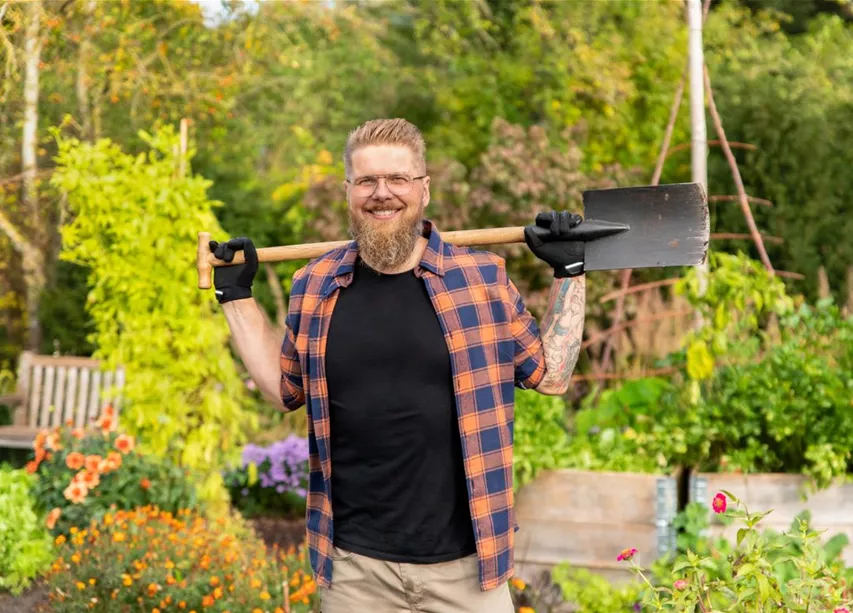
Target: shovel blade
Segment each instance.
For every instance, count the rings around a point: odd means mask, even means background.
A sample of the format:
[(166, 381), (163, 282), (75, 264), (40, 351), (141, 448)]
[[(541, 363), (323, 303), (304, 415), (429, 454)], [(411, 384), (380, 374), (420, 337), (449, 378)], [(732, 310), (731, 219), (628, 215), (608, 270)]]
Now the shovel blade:
[(710, 235), (709, 215), (706, 193), (699, 182), (584, 191), (584, 218), (629, 225), (630, 230), (586, 243), (584, 269), (588, 271), (699, 265), (705, 261)]

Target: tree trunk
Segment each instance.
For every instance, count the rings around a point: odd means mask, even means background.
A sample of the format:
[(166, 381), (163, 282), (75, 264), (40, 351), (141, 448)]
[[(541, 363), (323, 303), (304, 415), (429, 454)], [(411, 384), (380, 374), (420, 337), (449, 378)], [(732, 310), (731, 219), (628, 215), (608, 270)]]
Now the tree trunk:
[(83, 23), (83, 36), (78, 51), (75, 91), (82, 130), (81, 136), (82, 140), (92, 141), (94, 132), (93, 127), (93, 121), (89, 99), (89, 78), (87, 70), (92, 47), (91, 42), (85, 34), (87, 27), (90, 23), (95, 9), (94, 1), (90, 0), (83, 5), (85, 13)]
[(40, 252), (44, 234), (42, 226), (45, 222), (39, 206), (37, 157), (38, 143), (38, 113), (40, 57), (42, 46), (40, 39), (40, 23), (42, 8), (40, 0), (34, 0), (27, 3), (24, 53), (24, 114), (21, 157), (22, 161), (22, 197), (25, 210), (29, 219), (31, 239), (27, 248), (22, 251), (24, 279), (27, 285), (26, 296), (26, 306), (28, 329), (28, 349), (37, 350), (40, 342), (39, 302), (45, 283), (44, 258)]

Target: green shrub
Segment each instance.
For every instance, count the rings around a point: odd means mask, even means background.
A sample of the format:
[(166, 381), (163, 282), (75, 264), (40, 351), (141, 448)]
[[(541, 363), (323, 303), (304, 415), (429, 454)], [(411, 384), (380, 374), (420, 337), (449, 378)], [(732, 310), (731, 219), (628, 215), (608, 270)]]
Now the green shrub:
[(33, 491), (36, 501), (43, 510), (47, 511), (50, 525), (55, 534), (67, 533), (72, 526), (86, 527), (92, 519), (100, 517), (111, 508), (128, 509), (146, 505), (155, 505), (164, 510), (173, 512), (185, 508), (201, 508), (190, 472), (173, 464), (170, 460), (140, 453), (136, 448), (134, 437), (117, 432), (118, 425), (111, 407), (106, 407), (103, 414), (93, 426), (85, 430), (72, 428), (68, 425), (39, 433), (35, 443), (35, 457), (27, 466), (27, 470), (35, 473), (37, 478)]
[(569, 438), (565, 426), (566, 405), (560, 397), (543, 395), (533, 390), (518, 390), (515, 394), (513, 471), (515, 488), (519, 488), (535, 478), (541, 470), (550, 470), (567, 467), (568, 463)]
[(5, 465), (0, 468), (0, 588), (10, 590), (15, 596), (28, 586), (32, 580), (48, 568), (53, 557), (53, 547), (50, 535), (45, 526), (43, 516), (39, 514), (30, 490), (33, 484), (34, 478), (23, 470), (14, 470)]

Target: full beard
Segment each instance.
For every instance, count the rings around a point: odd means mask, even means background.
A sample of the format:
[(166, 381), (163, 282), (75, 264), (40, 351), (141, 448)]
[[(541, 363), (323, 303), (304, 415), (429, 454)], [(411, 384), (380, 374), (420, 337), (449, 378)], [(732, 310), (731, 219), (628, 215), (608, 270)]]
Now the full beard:
[(357, 243), (360, 257), (369, 266), (377, 271), (394, 270), (402, 266), (411, 255), (423, 230), (423, 216), (421, 208), (411, 207), (413, 212), (403, 211), (399, 219), (392, 223), (374, 221), (366, 217), (367, 213), (357, 214), (349, 209), (350, 234)]

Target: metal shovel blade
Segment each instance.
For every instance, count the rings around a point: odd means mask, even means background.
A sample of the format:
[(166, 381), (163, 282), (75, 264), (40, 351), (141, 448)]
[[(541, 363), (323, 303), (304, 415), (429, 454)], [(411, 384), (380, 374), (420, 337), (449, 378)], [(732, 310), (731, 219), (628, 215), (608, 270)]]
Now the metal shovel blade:
[(588, 271), (699, 265), (704, 262), (707, 252), (710, 231), (707, 198), (700, 183), (682, 183), (656, 186), (646, 186), (585, 191), (583, 197), (585, 222), (594, 220), (627, 225), (630, 229), (586, 243), (584, 269)]

